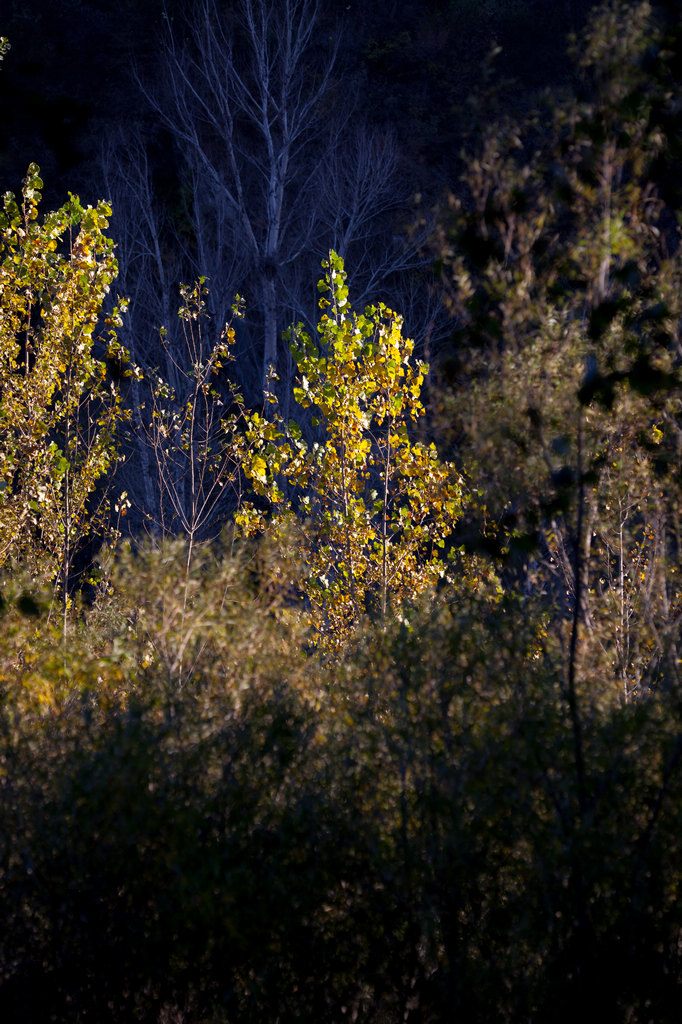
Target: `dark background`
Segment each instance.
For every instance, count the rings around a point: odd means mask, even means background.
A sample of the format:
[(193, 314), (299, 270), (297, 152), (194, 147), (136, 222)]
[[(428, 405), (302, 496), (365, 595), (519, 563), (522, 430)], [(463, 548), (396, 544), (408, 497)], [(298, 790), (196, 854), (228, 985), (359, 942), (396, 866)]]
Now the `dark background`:
[[(469, 100), (484, 87), (485, 60), (495, 44), (500, 47), (491, 81), (497, 85), (496, 109), (515, 114), (531, 103), (542, 88), (569, 86), (572, 65), (565, 57), (570, 34), (582, 28), (594, 0), (429, 0), (419, 3), (352, 0), (322, 13), (332, 31), (341, 26), (341, 68), (358, 93), (358, 112), (365, 121), (390, 125), (398, 134), (415, 188), (437, 191), (455, 185), (459, 150), (477, 124)], [(18, 191), (29, 163), (36, 160), (43, 173), (46, 201), (52, 206), (61, 203), (69, 190), (79, 191), (89, 203), (101, 197), (97, 159), (101, 141), (115, 126), (151, 118), (132, 71), (151, 77), (159, 61), (166, 17), (175, 21), (189, 5), (178, 0), (80, 0), (4, 0), (0, 31), (12, 44), (0, 75), (0, 190)]]

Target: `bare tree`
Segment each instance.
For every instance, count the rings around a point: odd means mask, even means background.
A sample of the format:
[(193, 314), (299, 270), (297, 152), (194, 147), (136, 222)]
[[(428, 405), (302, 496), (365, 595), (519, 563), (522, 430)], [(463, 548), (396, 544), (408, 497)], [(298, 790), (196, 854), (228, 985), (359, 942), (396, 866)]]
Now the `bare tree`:
[[(417, 248), (394, 240), (389, 217), (407, 203), (408, 194), (398, 175), (399, 151), (391, 133), (374, 133), (350, 125), (355, 105), (353, 87), (337, 73), (335, 36), (322, 38), (318, 0), (241, 0), (230, 23), (213, 0), (200, 0), (180, 30), (170, 27), (164, 46), (165, 79), (163, 88), (142, 87), (176, 142), (188, 167), (194, 199), (213, 225), (221, 223), (221, 247), (240, 252), (248, 270), (234, 288), (246, 294), (248, 310), (260, 309), (263, 337), (260, 377), (263, 387), (271, 365), (286, 373), (286, 354), (279, 351), (280, 330), (293, 320), (313, 320), (315, 315), (314, 288), (321, 258), (332, 246), (347, 256), (355, 290), (368, 295), (372, 288), (357, 287), (359, 279), (376, 284), (387, 275), (418, 263)], [(200, 271), (215, 281), (215, 271), (205, 262)], [(358, 272), (353, 272), (356, 249)]]
[(278, 314), (277, 285), (282, 263), (306, 246), (297, 210), (307, 184), (302, 155), (319, 135), (323, 100), (331, 89), (336, 47), (322, 61), (316, 61), (315, 31), (319, 17), (316, 0), (242, 0), (236, 29), (239, 34), (239, 46), (213, 0), (199, 0), (186, 25), (188, 41), (178, 40), (179, 33), (169, 30), (165, 43), (166, 96), (145, 88), (146, 94), (184, 152), (197, 188), (211, 194), (214, 208), (223, 205), (232, 221), (232, 243), (248, 252), (251, 273), (257, 285), (264, 326), (263, 383), (269, 366), (277, 363)]
[(142, 433), (152, 461), (158, 486), (159, 518), (152, 525), (163, 537), (182, 532), (187, 540), (186, 570), (188, 574), (197, 542), (216, 537), (228, 514), (239, 504), (241, 493), (241, 466), (247, 452), (246, 434), (243, 428), (241, 395), (222, 377), (226, 363), (232, 359), (230, 348), (234, 341), (234, 329), (229, 321), (216, 344), (207, 341), (203, 331), (207, 314), (205, 302), (209, 292), (201, 278), (194, 286), (182, 288), (183, 305), (179, 311), (185, 348), (169, 347), (167, 331), (161, 331), (162, 343), (174, 370), (175, 386), (159, 374), (149, 372), (150, 396), (150, 415), (140, 419)]
[[(189, 248), (157, 197), (147, 149), (140, 134), (129, 131), (124, 140), (111, 138), (103, 155), (104, 183), (115, 212), (112, 227), (117, 240), (118, 290), (128, 297), (129, 314), (123, 318), (120, 335), (134, 362), (142, 368), (144, 376), (131, 378), (129, 403), (133, 412), (129, 456), (122, 471), (127, 491), (145, 526), (161, 536), (181, 531), (193, 542), (211, 532), (224, 517), (225, 501), (229, 504), (236, 479), (232, 456), (228, 456), (223, 422), (226, 410), (233, 406), (234, 391), (225, 365), (234, 358), (224, 347), (227, 335), (232, 349), (235, 294), (231, 287), (239, 270), (227, 260), (228, 249), (223, 244), (224, 224), (201, 204), (201, 193), (189, 190), (193, 200), (187, 213), (193, 246)], [(214, 289), (204, 287), (199, 265), (216, 267), (218, 251), (222, 255)], [(195, 289), (183, 287), (181, 280), (201, 281)]]

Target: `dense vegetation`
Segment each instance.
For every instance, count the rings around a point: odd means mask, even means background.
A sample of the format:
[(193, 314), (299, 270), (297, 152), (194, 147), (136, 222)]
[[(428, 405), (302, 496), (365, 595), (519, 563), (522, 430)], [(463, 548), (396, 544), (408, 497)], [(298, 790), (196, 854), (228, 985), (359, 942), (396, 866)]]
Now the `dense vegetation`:
[[(167, 36), (170, 93), (147, 96), (185, 141), (185, 206), (155, 193), (143, 137), (131, 162), (106, 164), (129, 211), (114, 257), (112, 208), (75, 198), (43, 215), (39, 170), (31, 164), (20, 196), (4, 195), (0, 224), (0, 1011), (2, 1021), (297, 1022), (573, 1022), (579, 1013), (614, 1022), (677, 1022), (682, 982), (681, 504), (680, 179), (682, 24), (678, 3), (610, 2), (595, 10), (574, 52), (579, 90), (558, 89), (505, 115), (480, 122), (461, 158), (462, 179), (436, 211), (422, 212), (404, 248), (393, 248), (396, 220), (357, 214), (366, 180), (372, 204), (385, 201), (379, 182), (330, 143), (322, 163), (338, 186), (339, 215), (311, 199), (305, 122), (284, 184), (279, 128), (263, 150), (258, 142), (272, 97), (259, 75), (220, 50), (232, 30), (262, 44), (263, 67), (282, 72), (269, 21), (261, 31), (247, 14), (272, 8), (244, 1), (242, 22), (200, 20), (203, 44), (229, 56), (229, 170), (221, 171), (215, 88), (203, 78), (206, 121), (198, 120), (184, 89), (196, 73), (196, 49)], [(291, 36), (304, 46), (293, 102), (333, 104), (339, 85), (294, 18)], [(253, 235), (227, 282), (244, 281), (261, 307), (253, 312), (205, 272), (238, 229)], [(411, 342), (400, 315), (373, 294), (383, 281), (393, 307), (402, 294), (424, 331)], [(152, 338), (153, 316), (169, 314), (178, 272), (197, 271), (182, 291), (180, 313)], [(323, 246), (322, 279), (311, 303), (303, 270)], [(347, 150), (395, 167), (378, 136), (365, 148)], [(130, 312), (109, 294), (119, 272), (131, 295)], [(271, 334), (287, 310), (302, 321), (282, 339)], [(210, 176), (224, 190), (220, 204), (200, 201)], [(379, 236), (391, 273), (371, 276)], [(435, 265), (436, 305), (420, 290)], [(310, 4), (284, 1), (277, 9), (311, 14)], [(319, 115), (314, 140), (337, 137)]]

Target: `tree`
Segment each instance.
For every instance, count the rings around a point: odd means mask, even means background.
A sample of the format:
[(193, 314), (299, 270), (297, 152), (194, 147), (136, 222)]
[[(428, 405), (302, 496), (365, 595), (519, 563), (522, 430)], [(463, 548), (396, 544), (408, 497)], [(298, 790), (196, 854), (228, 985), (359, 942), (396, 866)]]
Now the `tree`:
[[(608, 689), (616, 682), (625, 701), (663, 680), (678, 682), (677, 636), (680, 610), (678, 521), (680, 245), (675, 215), (663, 198), (676, 155), (666, 138), (674, 138), (674, 39), (647, 3), (612, 3), (597, 11), (579, 50), (586, 91), (583, 100), (556, 100), (550, 112), (552, 131), (540, 133), (537, 118), (524, 125), (499, 125), (488, 131), (479, 152), (469, 160), (465, 195), (454, 201), (436, 245), (460, 343), (452, 354), (450, 402), (446, 402), (489, 528), (516, 561), (518, 585), (546, 595), (556, 629), (569, 628), (567, 672), (590, 680), (588, 702), (598, 698), (592, 672), (597, 664)], [(650, 62), (653, 51), (661, 56), (655, 75)]]
[[(233, 357), (234, 329), (231, 323), (226, 323), (218, 341), (214, 345), (205, 335), (207, 287), (202, 278), (191, 288), (182, 286), (183, 303), (178, 314), (184, 333), (184, 351), (169, 351), (166, 328), (161, 328), (162, 342), (172, 373), (170, 381), (157, 370), (147, 372), (150, 409), (137, 408), (139, 438), (148, 450), (150, 467), (157, 478), (158, 516), (148, 507), (145, 511), (145, 528), (154, 535), (166, 538), (182, 534), (187, 541), (187, 573), (198, 541), (215, 540), (229, 517), (240, 504), (243, 479), (241, 467), (248, 451), (244, 429), (242, 396), (226, 378), (226, 369)], [(244, 313), (238, 301), (233, 307), (236, 318)]]
[[(103, 158), (105, 188), (113, 206), (113, 232), (117, 239), (118, 287), (128, 300), (128, 313), (118, 333), (135, 363), (143, 368), (144, 378), (131, 380), (129, 398), (133, 428), (125, 439), (126, 463), (121, 474), (133, 506), (141, 517), (140, 524), (163, 534), (194, 518), (183, 484), (177, 488), (174, 501), (182, 506), (169, 516), (169, 495), (160, 482), (158, 457), (161, 451), (170, 451), (167, 442), (160, 446), (158, 432), (153, 430), (152, 411), (159, 412), (158, 381), (163, 381), (165, 411), (170, 415), (171, 395), (177, 412), (196, 385), (197, 362), (203, 365), (213, 393), (219, 383), (224, 404), (214, 403), (211, 412), (215, 428), (230, 404), (226, 393), (237, 385), (234, 361), (230, 355), (229, 380), (226, 366), (216, 376), (212, 369), (229, 333), (229, 352), (234, 353), (235, 293), (231, 290), (237, 276), (224, 246), (225, 235), (216, 210), (211, 227), (198, 206), (198, 195), (187, 216), (191, 218), (191, 233), (197, 248), (196, 259), (187, 254), (187, 244), (154, 185), (150, 154), (139, 135), (122, 135), (108, 140)], [(178, 295), (194, 291), (180, 282), (201, 280), (200, 315), (195, 317), (184, 298), (178, 316)], [(215, 272), (209, 291), (201, 266)], [(212, 257), (218, 255), (211, 249), (212, 239), (221, 253), (218, 264)], [(176, 450), (173, 457), (182, 460), (181, 450)]]
[(105, 320), (106, 334), (99, 342), (96, 332), (102, 321), (102, 307), (117, 272), (112, 241), (104, 235), (111, 209), (103, 202), (94, 207), (83, 207), (75, 195), (60, 209), (38, 220), (41, 182), (37, 166), (31, 164), (25, 181), (21, 206), (10, 192), (4, 196), (0, 225), (0, 565), (15, 557), (26, 557), (36, 575), (56, 584), (66, 617), (75, 553), (88, 538), (95, 538), (108, 525), (109, 505), (104, 492), (95, 489), (117, 461), (116, 429), (125, 417), (118, 388), (108, 377), (105, 359), (96, 356), (97, 343), (125, 363), (126, 354), (115, 340), (120, 314), (116, 307)]
[[(319, 633), (333, 645), (343, 641), (345, 631), (366, 612), (374, 611), (384, 618), (392, 601), (399, 603), (422, 592), (446, 574), (445, 544), (462, 510), (463, 481), (452, 464), (440, 462), (435, 447), (412, 440), (410, 430), (425, 411), (420, 396), (428, 365), (413, 359), (414, 342), (402, 335), (402, 318), (381, 303), (359, 315), (350, 309), (343, 259), (332, 251), (323, 266), (327, 272), (318, 287), (321, 292), (320, 348), (300, 325), (291, 332), (291, 349), (300, 374), (293, 394), (303, 409), (312, 409), (312, 427), (322, 427), (323, 440), (308, 445), (297, 422), (251, 415), (248, 435), (253, 447), (244, 466), (257, 492), (271, 501), (276, 509), (273, 529), (284, 533), (293, 526), (295, 543), (304, 554), (307, 577), (302, 583)], [(263, 526), (262, 516), (246, 504), (237, 520), (250, 531)], [(285, 482), (294, 490), (287, 499), (280, 484)]]
[(270, 365), (286, 377), (288, 352), (282, 357), (278, 341), (283, 324), (314, 316), (312, 267), (331, 246), (341, 247), (375, 289), (386, 278), (424, 263), (415, 244), (396, 244), (390, 216), (410, 199), (398, 176), (399, 151), (393, 135), (348, 125), (354, 104), (352, 85), (346, 83), (337, 65), (335, 36), (320, 39), (323, 29), (318, 0), (242, 0), (228, 18), (213, 0), (202, 0), (182, 26), (169, 26), (163, 58), (163, 86), (142, 87), (180, 152), (196, 275), (206, 275), (214, 284), (230, 280), (230, 290), (247, 296), (251, 316), (262, 316), (262, 350), (257, 343), (260, 398)]

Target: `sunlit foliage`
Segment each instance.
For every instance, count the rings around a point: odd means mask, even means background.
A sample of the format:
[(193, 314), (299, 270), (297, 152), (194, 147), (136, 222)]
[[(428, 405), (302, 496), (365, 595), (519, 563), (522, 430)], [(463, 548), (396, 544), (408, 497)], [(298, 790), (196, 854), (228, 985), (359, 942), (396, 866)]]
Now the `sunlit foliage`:
[[(105, 499), (93, 500), (94, 489), (116, 461), (116, 429), (125, 416), (119, 389), (108, 376), (104, 356), (108, 351), (124, 362), (125, 354), (115, 340), (119, 309), (104, 319), (103, 304), (117, 272), (112, 240), (105, 236), (110, 210), (104, 202), (86, 209), (74, 195), (62, 208), (39, 219), (40, 181), (37, 166), (30, 166), (20, 202), (10, 193), (5, 194), (0, 222), (0, 565), (17, 555), (30, 559), (35, 575), (59, 585), (65, 606), (74, 551), (90, 536), (99, 534), (108, 524), (109, 507)], [(97, 357), (96, 348), (100, 328), (106, 330)]]
[[(254, 448), (245, 466), (257, 492), (270, 500), (276, 508), (274, 527), (292, 527), (306, 563), (303, 587), (320, 632), (340, 642), (346, 629), (367, 612), (385, 617), (389, 604), (413, 597), (446, 576), (445, 544), (461, 512), (463, 481), (453, 465), (440, 461), (435, 446), (414, 440), (415, 426), (424, 413), (421, 392), (428, 366), (413, 358), (414, 342), (403, 336), (401, 317), (383, 305), (367, 308), (362, 315), (351, 311), (343, 261), (334, 251), (323, 264), (326, 274), (318, 289), (322, 292), (318, 344), (300, 326), (292, 331), (291, 348), (300, 374), (293, 394), (303, 409), (312, 410), (312, 426), (321, 428), (320, 442), (308, 444), (296, 422), (252, 416), (249, 434)], [(250, 531), (263, 523), (253, 506), (240, 512), (239, 519)]]

